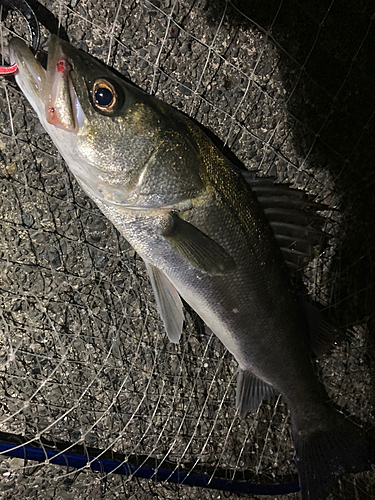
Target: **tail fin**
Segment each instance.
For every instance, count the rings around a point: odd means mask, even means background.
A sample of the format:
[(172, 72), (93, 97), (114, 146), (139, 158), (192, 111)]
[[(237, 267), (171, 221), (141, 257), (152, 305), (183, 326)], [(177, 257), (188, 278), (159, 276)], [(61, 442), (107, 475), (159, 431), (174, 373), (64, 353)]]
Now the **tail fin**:
[(324, 430), (320, 430), (313, 432), (293, 432), (293, 438), (296, 450), (296, 463), (299, 476), (301, 491), (303, 500), (325, 500), (329, 491), (341, 474), (362, 471), (367, 468), (370, 458), (370, 446), (364, 433), (352, 424), (346, 421), (337, 414), (337, 418)]

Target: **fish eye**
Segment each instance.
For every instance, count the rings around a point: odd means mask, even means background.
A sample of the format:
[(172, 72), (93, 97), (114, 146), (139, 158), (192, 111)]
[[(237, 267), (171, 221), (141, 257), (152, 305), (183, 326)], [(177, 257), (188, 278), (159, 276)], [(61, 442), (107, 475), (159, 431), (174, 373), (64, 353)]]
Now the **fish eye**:
[(92, 96), (94, 106), (99, 110), (106, 113), (111, 114), (115, 111), (118, 103), (118, 95), (113, 84), (107, 80), (101, 78), (95, 81), (93, 85)]

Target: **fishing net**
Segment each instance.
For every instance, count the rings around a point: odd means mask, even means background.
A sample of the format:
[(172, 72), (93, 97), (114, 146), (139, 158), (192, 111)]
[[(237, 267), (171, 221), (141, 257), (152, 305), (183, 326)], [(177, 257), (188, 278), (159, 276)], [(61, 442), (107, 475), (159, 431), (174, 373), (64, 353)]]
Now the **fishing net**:
[[(164, 480), (177, 473), (209, 477), (242, 480), (259, 485), (285, 485), (297, 481), (288, 409), (281, 398), (263, 404), (244, 420), (235, 411), (236, 362), (190, 308), (186, 310), (184, 331), (179, 345), (168, 343), (142, 261), (78, 186), (13, 79), (0, 81), (0, 368), (1, 442), (11, 442), (20, 455), (0, 454), (0, 498), (78, 499), (85, 498), (224, 498), (230, 494), (215, 490), (199, 489), (136, 478), (138, 471), (167, 470)], [(42, 24), (41, 48), (47, 49), (49, 31), (68, 36), (71, 43), (109, 64), (136, 84), (196, 119), (217, 136), (225, 153), (235, 155), (246, 168), (301, 188), (326, 206), (328, 242), (306, 267), (304, 281), (310, 295), (319, 304), (330, 321), (346, 333), (340, 345), (316, 364), (332, 400), (351, 418), (367, 429), (373, 424), (374, 294), (374, 114), (375, 110), (374, 9), (372, 2), (322, 0), (317, 2), (271, 0), (254, 2), (191, 0), (46, 0), (40, 4), (30, 2)], [(371, 471), (341, 478), (332, 499), (375, 498), (375, 478)], [(6, 43), (15, 32), (27, 39), (26, 25), (19, 15), (9, 10), (1, 26), (2, 54), (7, 55)], [(39, 461), (25, 459), (25, 445), (41, 451)], [(61, 465), (51, 464), (51, 450), (63, 460)], [(68, 461), (68, 455), (85, 458), (82, 463)], [(106, 470), (108, 459), (117, 462), (113, 470)], [(87, 466), (97, 458), (98, 472)]]

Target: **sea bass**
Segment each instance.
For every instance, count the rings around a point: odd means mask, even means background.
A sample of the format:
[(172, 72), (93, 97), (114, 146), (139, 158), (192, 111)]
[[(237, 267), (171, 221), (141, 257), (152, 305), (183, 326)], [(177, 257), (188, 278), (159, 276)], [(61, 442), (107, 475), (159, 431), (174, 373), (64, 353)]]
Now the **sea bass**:
[(367, 462), (368, 446), (366, 438), (327, 404), (328, 398), (313, 369), (309, 337), (315, 335), (308, 323), (308, 314), (292, 290), (288, 273), (274, 233), (257, 197), (242, 174), (228, 161), (194, 122), (178, 111), (127, 82), (97, 60), (53, 35), (50, 39), (47, 70), (43, 68), (20, 39), (13, 39), (10, 46), (11, 60), (18, 65), (17, 82), (81, 186), (144, 260), (156, 298), (157, 307), (170, 340), (178, 343), (183, 325), (183, 306), (181, 297), (191, 306), (234, 356), (239, 366), (236, 401), (240, 415), (244, 417), (269, 395), (281, 393), (290, 407), (297, 465), (303, 499), (325, 499), (329, 488), (339, 474), (364, 468)]

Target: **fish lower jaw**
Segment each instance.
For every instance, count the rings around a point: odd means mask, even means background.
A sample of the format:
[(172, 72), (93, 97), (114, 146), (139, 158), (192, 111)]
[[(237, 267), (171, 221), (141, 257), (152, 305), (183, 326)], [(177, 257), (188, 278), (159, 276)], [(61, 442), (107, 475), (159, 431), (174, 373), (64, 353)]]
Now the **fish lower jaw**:
[[(34, 56), (24, 43), (18, 39), (10, 46), (10, 58), (11, 64), (17, 64), (18, 68), (18, 71), (15, 77), (16, 82), (32, 105), (34, 109), (37, 107), (39, 108), (38, 103), (41, 103), (42, 99), (42, 90), (44, 86), (46, 77), (46, 72), (42, 65), (36, 60)], [(20, 41), (23, 44), (20, 46)]]
[(40, 115), (44, 112), (44, 104), (41, 99), (41, 88), (37, 82), (30, 73), (26, 74), (19, 72), (15, 77), (17, 85), (19, 86), (24, 94), (27, 98), (34, 110)]

